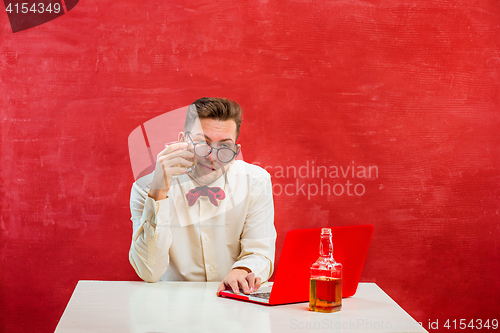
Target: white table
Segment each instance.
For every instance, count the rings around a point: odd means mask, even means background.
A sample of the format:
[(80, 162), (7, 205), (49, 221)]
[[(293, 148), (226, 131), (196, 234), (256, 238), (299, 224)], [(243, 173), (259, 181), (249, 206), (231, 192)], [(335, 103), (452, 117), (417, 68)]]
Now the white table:
[(360, 283), (355, 296), (343, 299), (343, 306), (341, 311), (334, 313), (316, 313), (308, 310), (308, 303), (301, 303), (279, 306), (266, 306), (242, 301), (220, 298), (215, 295), (218, 283), (188, 282), (159, 282), (155, 283), (115, 281), (79, 281), (56, 329), (56, 333), (79, 332), (115, 332), (119, 333), (134, 332), (176, 332), (218, 332), (259, 332), (351, 332), (427, 332), (379, 287), (373, 283)]

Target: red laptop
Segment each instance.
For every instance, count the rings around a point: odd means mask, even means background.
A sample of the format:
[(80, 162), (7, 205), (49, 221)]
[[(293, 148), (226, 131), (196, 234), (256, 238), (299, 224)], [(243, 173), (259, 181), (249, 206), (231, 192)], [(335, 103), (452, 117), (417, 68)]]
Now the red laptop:
[[(221, 296), (225, 297), (254, 302), (267, 305), (278, 305), (309, 301), (310, 266), (319, 256), (319, 249), (321, 228), (301, 229), (289, 231), (286, 235), (281, 255), (272, 286), (262, 287), (254, 293), (247, 295), (242, 293), (236, 294), (228, 290), (220, 292)], [(342, 297), (349, 297), (355, 295), (374, 229), (373, 225), (361, 225), (357, 226), (332, 227), (333, 255), (334, 259), (343, 265), (342, 280)]]

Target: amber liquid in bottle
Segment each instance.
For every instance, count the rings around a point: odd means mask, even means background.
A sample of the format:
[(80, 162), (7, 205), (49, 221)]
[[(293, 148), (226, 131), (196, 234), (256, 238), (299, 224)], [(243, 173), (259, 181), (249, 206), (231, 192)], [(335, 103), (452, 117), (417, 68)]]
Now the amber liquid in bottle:
[(332, 312), (339, 311), (342, 306), (342, 265), (333, 259), (333, 246), (331, 238), (331, 230), (325, 227), (322, 231), (320, 247), (320, 257), (311, 267), (310, 293), (309, 300), (309, 310), (319, 312)]
[(322, 277), (317, 279), (311, 278), (310, 283), (310, 298), (309, 302), (311, 311), (324, 312), (332, 312), (339, 311), (342, 305), (341, 288), (342, 288), (341, 279), (339, 278)]

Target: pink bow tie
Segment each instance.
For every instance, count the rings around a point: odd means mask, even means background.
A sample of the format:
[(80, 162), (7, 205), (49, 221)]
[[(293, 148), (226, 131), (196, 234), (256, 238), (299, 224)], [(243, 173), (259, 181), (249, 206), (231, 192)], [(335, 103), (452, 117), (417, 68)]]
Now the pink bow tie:
[(201, 196), (207, 196), (212, 204), (217, 207), (219, 204), (217, 200), (221, 200), (225, 199), (225, 194), (223, 190), (219, 187), (215, 187), (201, 186), (190, 190), (186, 195), (188, 202), (189, 206), (193, 206), (198, 198)]

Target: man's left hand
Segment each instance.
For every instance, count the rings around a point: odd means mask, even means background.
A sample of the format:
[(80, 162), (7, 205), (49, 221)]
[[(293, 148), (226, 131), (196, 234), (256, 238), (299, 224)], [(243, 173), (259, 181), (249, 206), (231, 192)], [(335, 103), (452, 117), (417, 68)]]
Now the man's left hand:
[(230, 271), (220, 284), (217, 291), (217, 296), (220, 296), (220, 291), (229, 289), (233, 291), (235, 294), (239, 294), (240, 288), (245, 294), (249, 294), (260, 288), (261, 284), (261, 277), (256, 277), (254, 273), (247, 268), (242, 267), (240, 268), (235, 268)]

